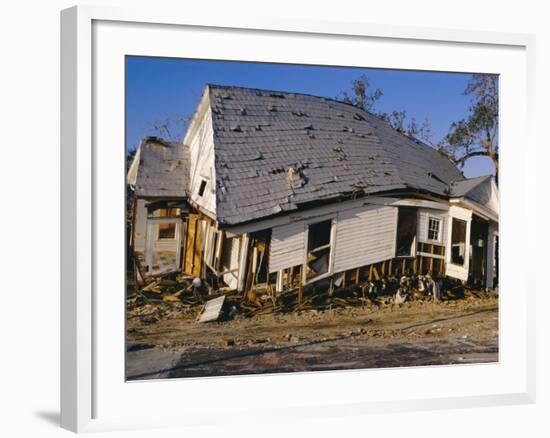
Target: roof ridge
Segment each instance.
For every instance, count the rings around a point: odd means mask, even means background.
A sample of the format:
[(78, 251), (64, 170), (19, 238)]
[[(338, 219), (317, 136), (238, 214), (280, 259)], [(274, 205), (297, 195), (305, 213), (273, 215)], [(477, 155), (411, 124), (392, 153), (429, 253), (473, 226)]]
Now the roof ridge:
[(362, 111), (385, 122), (385, 120), (376, 114), (371, 112), (367, 110), (356, 106), (351, 103), (343, 101), (333, 97), (322, 96), (314, 94), (309, 93), (292, 91), (284, 90), (279, 90), (263, 88), (253, 87), (248, 87), (232, 85), (224, 85), (218, 84), (208, 83), (204, 86), (211, 88), (226, 89), (237, 89), (244, 90), (257, 91), (271, 93), (278, 93), (291, 95), (295, 95), (327, 100), (354, 108), (355, 110)]

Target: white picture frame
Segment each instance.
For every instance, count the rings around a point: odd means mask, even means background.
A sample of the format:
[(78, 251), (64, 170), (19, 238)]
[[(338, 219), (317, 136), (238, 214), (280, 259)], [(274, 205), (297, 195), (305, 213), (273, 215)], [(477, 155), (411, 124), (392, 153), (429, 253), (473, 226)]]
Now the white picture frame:
[[(61, 16), (61, 255), (61, 427), (78, 432), (203, 424), (215, 412), (218, 421), (230, 422), (235, 413), (269, 419), (284, 414), (300, 417), (352, 414), (528, 403), (535, 402), (535, 331), (534, 285), (530, 282), (517, 286), (513, 304), (507, 289), (513, 278), (505, 268), (521, 258), (513, 249), (534, 247), (535, 231), (519, 240), (511, 231), (528, 218), (528, 210), (516, 205), (536, 201), (535, 148), (532, 125), (534, 118), (534, 67), (535, 39), (531, 35), (376, 25), (360, 23), (319, 22), (285, 18), (227, 19), (212, 14), (192, 15), (182, 11), (164, 11), (153, 7), (143, 10), (80, 6), (62, 11)], [(383, 44), (386, 51), (403, 44), (412, 51), (437, 52), (438, 56), (424, 58), (422, 69), (461, 71), (468, 62), (483, 71), (502, 74), (502, 150), (501, 157), (502, 219), (501, 256), (502, 263), (500, 324), (501, 358), (499, 364), (452, 367), (424, 367), (420, 369), (308, 373), (280, 376), (229, 377), (129, 383), (120, 380), (121, 354), (108, 354), (119, 350), (124, 322), (124, 294), (115, 287), (108, 296), (103, 286), (108, 279), (120, 286), (119, 278), (104, 269), (107, 248), (114, 259), (120, 258), (123, 221), (111, 227), (103, 217), (110, 207), (121, 213), (124, 207), (121, 202), (124, 144), (119, 143), (124, 97), (120, 92), (121, 54), (160, 56), (180, 56), (177, 47), (159, 43), (171, 33), (183, 31), (190, 39), (195, 31), (204, 43), (192, 45), (189, 57), (199, 57), (224, 31), (237, 41), (248, 38), (248, 60), (274, 61), (278, 55), (274, 45), (265, 56), (257, 48), (263, 38), (286, 48), (289, 63), (299, 60), (290, 49), (291, 40), (307, 39), (312, 51), (302, 61), (315, 64), (328, 50), (314, 51), (322, 44), (370, 44), (380, 61), (373, 61), (372, 67), (420, 68), (407, 49), (400, 60), (383, 64), (383, 53), (376, 45)], [(148, 416), (135, 411), (114, 409), (128, 400), (162, 396), (169, 404), (184, 385), (195, 406), (181, 404), (170, 411), (148, 407)], [(241, 391), (232, 410), (225, 410), (208, 396), (217, 393), (233, 394)], [(477, 375), (478, 391), (466, 384), (451, 388), (440, 385), (450, 375), (454, 379)], [(396, 386), (382, 398), (372, 382), (388, 372)], [(112, 128), (105, 125), (103, 90), (111, 96)], [(298, 393), (290, 403), (282, 392), (299, 384), (308, 389), (309, 397)], [(410, 382), (410, 376), (435, 387), (425, 388), (411, 383), (407, 393), (399, 389), (399, 381)], [(372, 394), (352, 392), (348, 388), (360, 387), (363, 380), (371, 383)], [(270, 394), (271, 405), (258, 403), (262, 389)], [(522, 140), (522, 156), (507, 145)], [(454, 62), (444, 54), (449, 50), (459, 53)], [(101, 142), (109, 127), (113, 141)], [(146, 29), (148, 33), (147, 43), (137, 36)], [(345, 65), (345, 53), (333, 62)], [(531, 274), (526, 266), (524, 278), (535, 278)], [(204, 57), (222, 56), (214, 50)], [(107, 338), (108, 328), (115, 334)], [(531, 232), (536, 225), (529, 221)], [(476, 58), (478, 52), (487, 56)]]

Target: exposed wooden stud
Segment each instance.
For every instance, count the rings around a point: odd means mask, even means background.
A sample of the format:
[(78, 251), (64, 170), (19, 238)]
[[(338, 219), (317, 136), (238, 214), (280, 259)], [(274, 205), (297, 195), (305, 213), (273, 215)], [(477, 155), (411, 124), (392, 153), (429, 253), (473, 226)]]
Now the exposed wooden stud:
[(356, 269), (355, 280), (355, 284), (358, 284), (360, 279), (360, 268), (358, 268)]
[(276, 291), (278, 292), (282, 292), (283, 290), (283, 270), (281, 270), (277, 272), (277, 276)]
[(289, 271), (289, 274), (287, 280), (287, 287), (290, 288), (292, 287), (292, 282), (294, 274), (294, 267), (291, 267)]
[(376, 268), (377, 267), (373, 267), (373, 273), (375, 277), (375, 279), (379, 281), (380, 280), (380, 276)]
[(301, 304), (302, 300), (302, 273), (303, 267), (301, 264), (299, 269), (298, 288), (298, 303)]

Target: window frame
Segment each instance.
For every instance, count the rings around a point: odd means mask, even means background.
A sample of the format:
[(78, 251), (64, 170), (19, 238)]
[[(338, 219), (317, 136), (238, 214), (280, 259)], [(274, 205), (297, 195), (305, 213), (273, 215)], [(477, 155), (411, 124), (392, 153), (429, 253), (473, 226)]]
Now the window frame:
[[(450, 220), (450, 224), (451, 230), (450, 230), (449, 253), (449, 262), (453, 265), (462, 268), (466, 268), (467, 247), (470, 243), (468, 242), (469, 238), (468, 233), (468, 221), (459, 217), (452, 216)], [(464, 233), (463, 250), (462, 263), (453, 260), (453, 247), (461, 244), (453, 244), (453, 239), (454, 223), (455, 219), (458, 222), (462, 222), (464, 227)]]
[[(442, 242), (442, 226), (443, 218), (438, 217), (434, 216), (428, 216), (427, 231), (426, 240), (428, 241), (440, 243)], [(432, 221), (436, 222), (438, 223), (437, 232), (437, 238), (435, 239), (430, 237), (430, 231), (432, 231), (431, 226)]]
[[(321, 218), (320, 217), (310, 220), (305, 223), (304, 244), (304, 256), (302, 266), (302, 284), (306, 285), (334, 275), (333, 265), (334, 267), (334, 253), (336, 233), (336, 217), (333, 216)], [(308, 254), (310, 253), (309, 248), (309, 232), (312, 225), (319, 224), (323, 222), (330, 222), (330, 230), (329, 243), (316, 248), (313, 250), (318, 251), (327, 247), (330, 249), (329, 254), (328, 268), (327, 272), (318, 275), (309, 279), (307, 277)]]
[[(166, 223), (158, 223), (157, 230), (157, 241), (171, 241), (176, 240), (177, 236), (177, 223), (175, 222), (168, 222)], [(162, 225), (173, 226), (173, 237), (161, 237), (160, 235), (161, 231), (161, 227)]]
[(201, 178), (201, 181), (198, 189), (197, 194), (199, 197), (203, 197), (206, 191), (206, 190), (208, 183), (207, 179), (203, 178)]
[(418, 238), (418, 230), (419, 224), (418, 209), (413, 207), (404, 207), (409, 208), (413, 211), (415, 218), (415, 228), (413, 237), (410, 248), (410, 251), (408, 255), (402, 255), (398, 254), (399, 229), (400, 217), (403, 207), (399, 206), (396, 226), (395, 241), (395, 252), (394, 250), (395, 257), (400, 259), (407, 258), (415, 258), (417, 254), (418, 246), (417, 248)]

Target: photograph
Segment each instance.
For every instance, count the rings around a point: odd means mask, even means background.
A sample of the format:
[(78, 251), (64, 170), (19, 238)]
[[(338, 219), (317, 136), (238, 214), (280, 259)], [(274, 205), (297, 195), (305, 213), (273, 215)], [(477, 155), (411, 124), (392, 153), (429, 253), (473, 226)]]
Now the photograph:
[(408, 367), (499, 363), (499, 75), (483, 73), (385, 69), (373, 67), (288, 64), (226, 60), (125, 56), (125, 128), (126, 200), (124, 219), (126, 228), (126, 291), (126, 333), (125, 372), (127, 381)]

